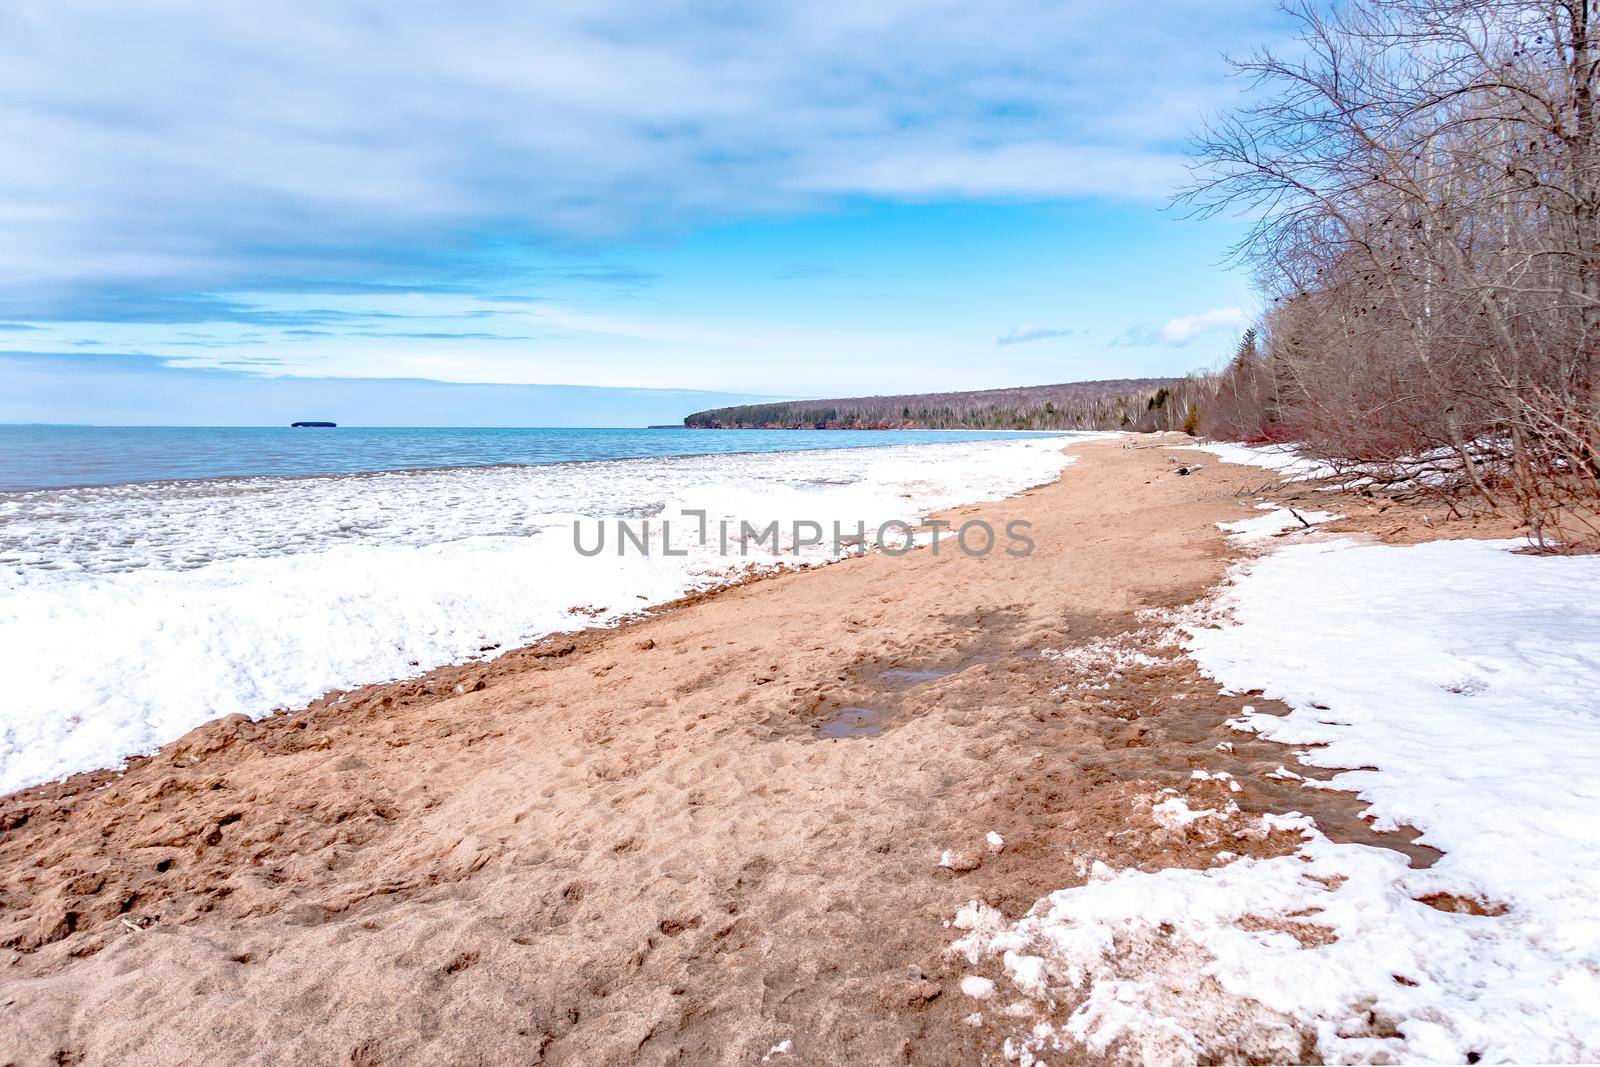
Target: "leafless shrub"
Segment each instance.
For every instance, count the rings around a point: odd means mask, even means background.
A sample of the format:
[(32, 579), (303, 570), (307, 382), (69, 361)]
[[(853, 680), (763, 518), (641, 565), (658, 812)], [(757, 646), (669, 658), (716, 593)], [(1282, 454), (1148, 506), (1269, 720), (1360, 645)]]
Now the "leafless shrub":
[(1594, 516), (1600, 505), (1600, 421), (1595, 376), (1600, 310), (1600, 46), (1586, 0), (1352, 0), (1330, 14), (1309, 5), (1293, 7), (1305, 49), (1293, 60), (1264, 51), (1234, 65), (1250, 82), (1250, 103), (1218, 122), (1197, 140), (1195, 180), (1183, 200), (1199, 213), (1244, 210), (1257, 220), (1238, 253), (1255, 267), (1270, 304), (1258, 339), (1209, 382), (1201, 429), (1234, 437), (1302, 440), (1318, 451), (1439, 489), (1441, 456), (1454, 456), (1457, 487), (1489, 507), (1516, 509), (1540, 546), (1600, 547)]

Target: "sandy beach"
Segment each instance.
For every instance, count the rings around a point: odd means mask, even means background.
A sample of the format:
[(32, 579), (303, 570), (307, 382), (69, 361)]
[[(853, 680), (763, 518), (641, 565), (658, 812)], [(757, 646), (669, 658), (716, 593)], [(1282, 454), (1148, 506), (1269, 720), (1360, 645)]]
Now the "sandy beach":
[[(1008, 1025), (999, 1010), (976, 1018), (962, 978), (1000, 973), (950, 954), (952, 917), (975, 900), (1016, 918), (1047, 892), (1085, 883), (1084, 855), (1121, 869), (1203, 868), (1220, 863), (1215, 838), (1157, 830), (1148, 799), (1169, 788), (1200, 799), (1238, 779), (1242, 813), (1308, 811), (1331, 839), (1385, 844), (1424, 866), (1435, 855), (1402, 832), (1375, 835), (1352, 796), (1266, 776), (1285, 761), (1284, 748), (1228, 728), (1246, 705), (1272, 711), (1258, 696), (1222, 694), (1187, 661), (1138, 656), (1159, 614), (1205, 599), (1240, 552), (1216, 525), (1250, 518), (1261, 494), (1356, 515), (1330, 527), (1396, 541), (1497, 532), (1339, 495), (1278, 487), (1271, 473), (1175, 448), (1177, 436), (1078, 443), (1079, 460), (1054, 483), (950, 516), (1032, 522), (1033, 555), (874, 554), (701, 596), (617, 629), (596, 629), (252, 723), (240, 716), (203, 726), (122, 773), (96, 772), (0, 798), (0, 1061), (8, 1063), (763, 1063), (996, 1063)], [(1297, 835), (1267, 832), (1229, 845), (1235, 855), (1285, 855)], [(1097, 672), (1093, 689), (1069, 686), (1075, 664)]]
[(933, 4), (118, 3), (60, 0), (0, 6), (0, 128), (19, 149), (0, 170), (0, 1067), (512, 1067), (1002, 1067), (1600, 1063), (1600, 1), (1312, 0), (1287, 4)]

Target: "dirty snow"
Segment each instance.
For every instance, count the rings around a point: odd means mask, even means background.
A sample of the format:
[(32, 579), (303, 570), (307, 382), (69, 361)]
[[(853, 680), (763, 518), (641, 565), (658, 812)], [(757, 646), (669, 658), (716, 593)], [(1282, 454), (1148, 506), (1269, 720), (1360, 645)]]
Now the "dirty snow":
[(995, 981), (979, 976), (973, 975), (967, 975), (960, 980), (960, 988), (963, 994), (974, 999), (987, 999), (993, 995), (996, 989)]
[(1070, 679), (1056, 690), (1063, 693), (1079, 690), (1103, 690), (1132, 670), (1158, 666), (1167, 661), (1163, 657), (1151, 655), (1146, 649), (1171, 647), (1176, 653), (1176, 635), (1169, 629), (1159, 630), (1148, 627), (1094, 640), (1080, 646), (1064, 649), (1041, 648), (1040, 655), (1064, 671)]
[(1286, 532), (1304, 530), (1341, 517), (1331, 512), (1290, 508), (1271, 503), (1259, 503), (1256, 507), (1266, 513), (1248, 519), (1217, 523), (1218, 527), (1229, 535), (1229, 539), (1239, 544), (1259, 544)]
[(1397, 548), (1341, 540), (1292, 545), (1241, 565), (1219, 603), (1221, 626), (1189, 628), (1188, 647), (1203, 670), (1234, 691), (1259, 690), (1293, 709), (1282, 718), (1248, 709), (1237, 725), (1290, 746), (1302, 764), (1344, 769), (1333, 784), (1361, 795), (1379, 827), (1414, 826), (1445, 856), (1430, 869), (1411, 869), (1398, 851), (1330, 841), (1303, 815), (1246, 818), (1232, 806), (1198, 810), (1175, 794), (1151, 803), (1157, 832), (1214, 837), (1225, 862), (1227, 837), (1290, 831), (1301, 839), (1294, 855), (1240, 859), (1206, 870), (1116, 871), (1095, 863), (1087, 885), (1053, 892), (1015, 923), (981, 903), (964, 908), (953, 923), (966, 933), (953, 947), (973, 964), (995, 957), (1029, 1010), (1005, 1042), (1007, 1056), (1026, 1065), (1081, 1048), (1164, 1062), (1238, 1059), (1349, 1062), (1591, 1061), (1600, 1058), (1600, 776), (1600, 558), (1516, 555), (1514, 542), (1446, 541)]

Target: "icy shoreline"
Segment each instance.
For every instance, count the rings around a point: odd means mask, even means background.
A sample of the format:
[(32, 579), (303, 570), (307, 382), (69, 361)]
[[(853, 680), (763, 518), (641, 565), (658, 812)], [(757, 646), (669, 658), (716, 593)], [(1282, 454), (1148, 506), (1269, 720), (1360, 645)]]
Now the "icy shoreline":
[(1052, 479), (1071, 462), (1061, 448), (1095, 434), (1053, 438), (613, 461), (576, 465), (112, 487), (38, 495), (0, 515), (0, 668), (14, 685), (0, 716), (0, 793), (150, 752), (203, 722), (237, 712), (255, 717), (305, 704), (331, 690), (406, 677), (563, 631), (614, 623), (644, 608), (719, 584), (738, 566), (823, 563), (826, 544), (799, 557), (759, 547), (731, 561), (712, 547), (681, 555), (582, 556), (573, 549), (572, 522), (703, 509), (712, 517), (881, 523), (1007, 496)]

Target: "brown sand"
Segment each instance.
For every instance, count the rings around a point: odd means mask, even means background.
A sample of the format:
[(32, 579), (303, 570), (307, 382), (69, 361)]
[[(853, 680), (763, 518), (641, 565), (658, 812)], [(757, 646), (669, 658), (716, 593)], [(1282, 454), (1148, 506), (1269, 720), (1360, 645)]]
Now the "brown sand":
[[(1286, 756), (1223, 725), (1249, 698), (1221, 697), (1183, 661), (1106, 676), (1104, 689), (1071, 690), (1062, 662), (1037, 655), (1139, 630), (1138, 609), (1175, 607), (1202, 597), (1234, 554), (1213, 524), (1245, 515), (1265, 472), (1206, 460), (1192, 477), (1172, 473), (1196, 457), (1146, 441), (1089, 443), (1058, 483), (955, 515), (1030, 519), (1039, 549), (1026, 559), (920, 550), (898, 560), (876, 555), (744, 585), (615, 631), (593, 631), (251, 724), (239, 718), (204, 726), (123, 774), (95, 773), (0, 800), (0, 1063), (754, 1063), (787, 1039), (792, 1063), (972, 1063), (998, 1060), (998, 1031), (967, 1025), (945, 923), (968, 899), (983, 898), (1017, 916), (1046, 891), (1083, 882), (1074, 858), (1090, 852), (1117, 865), (1205, 864), (1214, 853), (1132, 831), (1139, 798), (1164, 785), (1192, 789), (1191, 768), (1227, 769), (1250, 783), (1241, 800), (1252, 811), (1305, 805), (1305, 794), (1262, 777)], [(1371, 836), (1347, 799), (1319, 791), (1323, 827), (1347, 837)], [(1394, 517), (1344, 500), (1377, 532)], [(985, 851), (986, 831), (1004, 835), (1003, 852)]]

